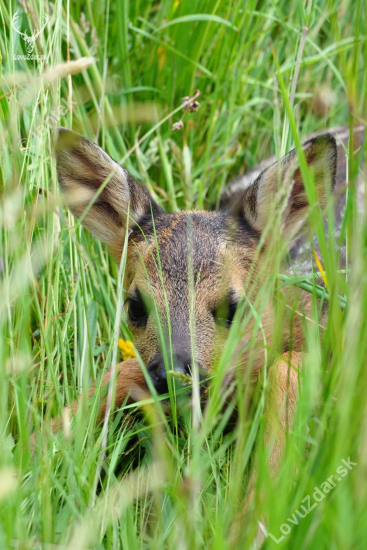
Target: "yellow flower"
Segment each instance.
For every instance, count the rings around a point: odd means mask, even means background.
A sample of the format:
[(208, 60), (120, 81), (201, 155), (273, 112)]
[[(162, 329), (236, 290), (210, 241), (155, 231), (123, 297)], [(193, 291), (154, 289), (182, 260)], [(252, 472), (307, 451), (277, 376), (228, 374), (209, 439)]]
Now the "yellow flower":
[(134, 350), (134, 347), (132, 342), (128, 341), (126, 341), (120, 338), (118, 342), (118, 347), (121, 349), (123, 358), (124, 361), (136, 357)]
[(317, 254), (316, 250), (313, 247), (312, 251), (316, 261), (317, 265), (322, 277), (325, 284), (326, 288), (328, 287), (328, 283), (327, 278), (322, 265)]

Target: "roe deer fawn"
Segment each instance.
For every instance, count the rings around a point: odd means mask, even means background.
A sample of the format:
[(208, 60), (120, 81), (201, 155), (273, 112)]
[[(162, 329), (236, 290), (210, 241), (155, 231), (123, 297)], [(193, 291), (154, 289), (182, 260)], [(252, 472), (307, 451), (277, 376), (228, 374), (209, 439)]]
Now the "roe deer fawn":
[[(220, 211), (185, 211), (178, 213), (166, 213), (153, 199), (146, 188), (136, 182), (133, 177), (98, 146), (88, 139), (64, 128), (59, 128), (55, 146), (58, 179), (68, 207), (77, 218), (82, 217), (82, 224), (108, 247), (115, 260), (119, 263), (124, 246), (126, 231), (127, 257), (124, 284), (127, 295), (126, 304), (128, 325), (134, 338), (134, 344), (146, 366), (152, 383), (158, 394), (168, 393), (167, 369), (163, 357), (159, 325), (167, 342), (169, 328), (174, 370), (191, 375), (193, 361), (197, 364), (200, 379), (212, 372), (222, 352), (244, 287), (249, 288), (249, 277), (256, 293), (261, 283), (255, 280), (269, 241), (266, 237), (260, 248), (259, 243), (270, 216), (280, 210), (282, 236), (296, 238), (304, 228), (309, 208), (302, 172), (294, 149), (278, 162), (268, 165), (250, 181), (238, 181), (226, 190)], [(269, 466), (274, 472), (284, 449), (286, 428), (292, 425), (298, 397), (299, 373), (302, 362), (302, 329), (296, 322), (291, 336), (286, 328), (282, 337), (282, 349), (269, 369), (269, 405), (265, 405), (265, 412), (281, 429), (270, 452)], [(317, 207), (324, 209), (337, 178), (344, 178), (337, 161), (339, 148), (333, 135), (326, 133), (312, 138), (303, 145), (304, 158), (312, 170)], [(115, 406), (120, 406), (126, 398), (135, 399), (134, 388), (146, 388), (146, 382), (136, 359), (118, 364), (117, 371)], [(263, 312), (262, 325), (266, 338), (270, 343), (273, 333), (272, 304), (267, 304)], [(260, 345), (257, 353), (252, 349), (251, 380), (257, 379), (264, 363)], [(246, 372), (249, 332), (242, 339), (241, 369)], [(190, 269), (192, 274), (195, 319), (190, 321)], [(274, 443), (273, 422), (269, 422), (265, 435), (265, 444)], [(103, 418), (106, 407), (104, 401), (98, 417)], [(279, 200), (281, 183), (287, 191)], [(103, 377), (103, 384), (110, 380), (110, 372)], [(191, 328), (195, 333), (195, 346), (193, 350)], [(343, 164), (343, 152), (338, 163)]]

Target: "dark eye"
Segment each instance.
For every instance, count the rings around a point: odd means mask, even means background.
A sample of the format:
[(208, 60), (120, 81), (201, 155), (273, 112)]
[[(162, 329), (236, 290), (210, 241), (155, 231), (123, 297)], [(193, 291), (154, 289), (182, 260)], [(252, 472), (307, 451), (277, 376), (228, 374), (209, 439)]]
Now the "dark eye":
[(236, 311), (238, 303), (239, 302), (231, 301), (230, 302), (222, 305), (217, 308), (213, 313), (216, 322), (219, 326), (223, 326), (229, 329), (231, 327)]
[(128, 309), (128, 317), (131, 323), (137, 326), (141, 327), (146, 325), (147, 320), (148, 316), (146, 308), (140, 293), (139, 291), (136, 291), (135, 296), (130, 297), (127, 299)]

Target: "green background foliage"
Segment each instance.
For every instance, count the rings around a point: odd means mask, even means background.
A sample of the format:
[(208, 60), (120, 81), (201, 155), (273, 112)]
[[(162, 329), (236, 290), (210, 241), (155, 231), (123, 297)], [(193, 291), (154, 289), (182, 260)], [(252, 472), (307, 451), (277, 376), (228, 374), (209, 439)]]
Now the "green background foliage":
[[(0, 548), (250, 548), (258, 535), (257, 520), (263, 521), (277, 539), (281, 536), (280, 526), (301, 506), (302, 499), (329, 478), (349, 455), (357, 464), (318, 505), (284, 537), (279, 548), (365, 548), (367, 543), (366, 519), (367, 339), (366, 221), (355, 204), (352, 184), (344, 224), (353, 271), (339, 274), (333, 236), (329, 247), (321, 245), (321, 260), (327, 271), (331, 312), (326, 328), (314, 323), (308, 330), (302, 392), (297, 420), (288, 437), (287, 449), (277, 481), (270, 479), (262, 446), (252, 512), (241, 513), (253, 447), (263, 434), (263, 410), (266, 382), (250, 415), (241, 410), (236, 430), (224, 434), (220, 403), (214, 400), (199, 428), (193, 428), (190, 414), (171, 422), (160, 415), (145, 420), (128, 416), (135, 407), (125, 407), (111, 422), (101, 476), (97, 465), (102, 443), (100, 430), (95, 425), (97, 401), (86, 402), (66, 433), (49, 434), (50, 418), (71, 402), (116, 359), (117, 337), (128, 335), (125, 325), (115, 328), (116, 310), (120, 304), (118, 270), (101, 244), (84, 231), (60, 205), (52, 145), (53, 130), (57, 123), (75, 130), (98, 142), (111, 156), (125, 165), (166, 210), (209, 208), (217, 205), (225, 184), (271, 154), (284, 155), (298, 139), (332, 126), (364, 122), (367, 110), (366, 4), (360, 0), (288, 0), (206, 0), (28, 1), (19, 3), (0, 0), (1, 31), (0, 128)], [(44, 60), (13, 59), (26, 53), (24, 39), (12, 28), (12, 17), (18, 9), (17, 27), (31, 35), (47, 13), (49, 19), (32, 52)], [(74, 74), (58, 64), (84, 57), (96, 58), (84, 71), (74, 67)], [(200, 90), (198, 111), (183, 112), (181, 99)], [(221, 365), (229, 359), (237, 336), (232, 334)], [(348, 171), (351, 183), (358, 167), (350, 157)], [(240, 541), (234, 541), (234, 522), (240, 517)], [(30, 436), (38, 432), (36, 452), (30, 451)], [(185, 127), (174, 133), (171, 126), (182, 119)], [(338, 308), (340, 294), (347, 303), (345, 311)], [(313, 285), (316, 318), (320, 305)], [(237, 392), (239, 409), (246, 393)], [(279, 547), (268, 538), (266, 548)], [(54, 115), (61, 104), (63, 115)], [(263, 289), (270, 296), (271, 284)], [(214, 390), (219, 396), (220, 380)]]

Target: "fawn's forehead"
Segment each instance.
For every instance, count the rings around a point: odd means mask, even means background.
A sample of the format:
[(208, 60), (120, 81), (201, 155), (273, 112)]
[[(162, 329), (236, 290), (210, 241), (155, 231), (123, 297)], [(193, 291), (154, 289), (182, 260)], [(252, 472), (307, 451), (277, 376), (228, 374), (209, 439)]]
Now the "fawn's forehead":
[(183, 286), (188, 284), (189, 270), (195, 284), (218, 277), (218, 273), (226, 277), (226, 268), (233, 269), (233, 265), (240, 271), (248, 268), (252, 261), (259, 239), (258, 235), (244, 220), (231, 218), (226, 212), (194, 211), (196, 212), (164, 213), (152, 220), (151, 216), (147, 216), (140, 220), (138, 226), (133, 231), (130, 237), (130, 249), (135, 260), (143, 260), (144, 267), (152, 277), (159, 264), (164, 280), (168, 281), (173, 279)]

